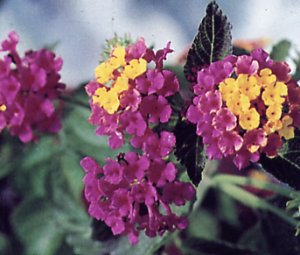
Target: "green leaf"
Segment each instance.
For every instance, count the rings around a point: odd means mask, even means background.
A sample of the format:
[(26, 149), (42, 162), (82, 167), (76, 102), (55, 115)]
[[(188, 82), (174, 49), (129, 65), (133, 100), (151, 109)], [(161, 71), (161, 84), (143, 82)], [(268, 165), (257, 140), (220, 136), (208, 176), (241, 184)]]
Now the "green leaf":
[(9, 244), (9, 240), (8, 239), (5, 235), (0, 232), (0, 254), (5, 254), (8, 249)]
[(226, 56), (232, 53), (231, 34), (231, 25), (214, 0), (207, 6), (206, 15), (203, 19), (199, 27), (198, 32), (188, 53), (187, 60), (184, 69), (186, 78), (191, 82), (195, 81), (197, 76), (196, 75), (197, 71), (201, 69), (202, 67), (211, 63), (215, 61), (223, 59)]
[(245, 247), (250, 249), (251, 248), (259, 251), (261, 253), (259, 254), (269, 255), (265, 238), (265, 237), (262, 232), (262, 227), (260, 222), (258, 222), (252, 227), (243, 233), (238, 242), (238, 244)]
[(201, 137), (197, 136), (196, 133), (195, 126), (193, 125), (182, 122), (178, 122), (177, 126), (175, 128), (174, 133), (176, 137), (176, 143), (175, 154), (181, 164), (185, 166), (187, 170), (188, 175), (192, 182), (196, 185), (198, 185), (202, 178), (202, 172), (204, 168), (206, 159), (204, 148)]
[(270, 173), (279, 180), (288, 184), (295, 189), (300, 190), (300, 131), (298, 128), (295, 132), (295, 138), (288, 141), (286, 146), (282, 152), (279, 152), (278, 156), (274, 158), (269, 158), (263, 154), (259, 161), (259, 162), (266, 171)]
[(165, 243), (168, 236), (166, 233), (163, 237), (158, 236), (158, 237), (151, 238), (147, 237), (144, 233), (141, 233), (139, 237), (139, 241), (137, 245), (133, 246), (129, 243), (129, 241), (127, 237), (122, 237), (117, 239), (113, 239), (111, 242), (107, 242), (105, 248), (101, 251), (105, 252), (105, 251), (111, 255), (152, 255)]
[(297, 57), (292, 59), (294, 60), (293, 61), (295, 65), (296, 66), (295, 71), (293, 75), (293, 79), (297, 81), (299, 81), (300, 79), (300, 52), (297, 50), (296, 49)]
[(270, 54), (271, 59), (272, 59), (275, 61), (285, 61), (288, 56), (289, 56), (289, 52), (291, 48), (291, 42), (287, 40), (282, 40), (275, 45), (274, 45)]
[(72, 195), (73, 199), (79, 203), (82, 201), (82, 194), (84, 186), (82, 181), (84, 174), (84, 172), (81, 167), (79, 163), (81, 159), (78, 155), (73, 152), (69, 150), (62, 156), (61, 157), (61, 172), (62, 170), (61, 176), (62, 174), (65, 180), (66, 188), (67, 189), (68, 189)]
[(43, 199), (36, 198), (23, 201), (21, 205), (15, 210), (12, 216), (12, 223), (18, 237), (24, 246), (25, 251), (23, 255), (55, 255), (57, 250), (61, 244), (63, 239), (63, 234), (56, 222), (53, 206)]
[(67, 243), (73, 248), (75, 254), (86, 255), (98, 255), (103, 254), (102, 251), (102, 245), (100, 242), (92, 240), (91, 236), (87, 234), (80, 234), (76, 233), (78, 234), (69, 234), (66, 239)]
[(12, 144), (8, 143), (6, 144), (1, 144), (0, 153), (0, 165), (1, 163), (0, 172), (0, 178), (3, 178), (13, 170), (12, 163), (10, 163), (12, 158), (13, 158), (13, 151)]

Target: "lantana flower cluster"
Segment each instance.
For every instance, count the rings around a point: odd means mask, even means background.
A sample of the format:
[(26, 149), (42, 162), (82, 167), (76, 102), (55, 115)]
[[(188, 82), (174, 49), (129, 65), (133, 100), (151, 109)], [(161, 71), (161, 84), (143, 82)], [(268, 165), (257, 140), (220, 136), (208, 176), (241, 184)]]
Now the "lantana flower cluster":
[(26, 52), (24, 57), (20, 56), (16, 49), (19, 39), (18, 35), (12, 31), (5, 40), (1, 44), (0, 51), (3, 55), (0, 60), (0, 132), (7, 128), (11, 135), (18, 136), (21, 141), (25, 143), (32, 141), (36, 138), (36, 132), (58, 132), (61, 126), (58, 114), (55, 110), (54, 100), (58, 98), (65, 85), (59, 81), (60, 77), (59, 72), (62, 66), (62, 59), (56, 57), (54, 53), (48, 50), (44, 49), (37, 51), (30, 50)]
[(263, 49), (255, 49), (250, 55), (234, 56), (228, 56), (224, 60), (215, 62), (197, 73), (197, 83), (193, 85), (194, 97), (192, 102), (187, 111), (187, 119), (197, 125), (196, 133), (203, 138), (207, 155), (211, 159), (221, 159), (227, 157), (231, 157), (236, 166), (240, 169), (247, 166), (250, 162), (258, 162), (261, 153), (265, 153), (269, 157), (274, 157), (278, 155), (278, 150), (282, 147), (284, 142), (294, 137), (294, 129), (300, 127), (300, 89), (296, 82), (291, 79), (289, 66), (284, 62), (274, 62)]
[(171, 51), (169, 42), (166, 47), (156, 52), (146, 46), (144, 40), (140, 39), (135, 44), (131, 44), (125, 47), (118, 45), (112, 49), (109, 59), (99, 64), (95, 70), (96, 79), (90, 82), (86, 87), (86, 91), (91, 98), (90, 103), (92, 111), (89, 121), (97, 127), (96, 134), (109, 136), (109, 144), (112, 149), (121, 148), (126, 138), (137, 151), (121, 154), (115, 159), (107, 158), (104, 166), (100, 166), (95, 160), (89, 157), (84, 158), (81, 163), (86, 172), (84, 180), (85, 186), (85, 195), (90, 204), (89, 209), (90, 215), (105, 222), (112, 230), (113, 234), (127, 234), (132, 245), (137, 243), (140, 230), (145, 230), (146, 235), (151, 237), (162, 234), (167, 230), (183, 229), (188, 225), (185, 217), (176, 215), (172, 210), (171, 205), (181, 206), (194, 197), (195, 191), (192, 185), (176, 180), (177, 169), (174, 164), (167, 159), (177, 141), (173, 133), (162, 129), (156, 132), (155, 127), (160, 124), (168, 122), (172, 114), (172, 109), (167, 97), (174, 95), (179, 89), (179, 83), (174, 73), (168, 70), (163, 69), (163, 61)]

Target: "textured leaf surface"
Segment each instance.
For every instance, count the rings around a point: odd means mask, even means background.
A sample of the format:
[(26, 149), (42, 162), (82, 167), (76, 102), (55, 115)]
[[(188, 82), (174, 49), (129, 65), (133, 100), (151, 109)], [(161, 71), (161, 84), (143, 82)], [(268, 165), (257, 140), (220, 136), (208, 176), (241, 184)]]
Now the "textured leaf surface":
[(184, 68), (185, 76), (190, 82), (194, 82), (196, 79), (196, 72), (203, 67), (215, 61), (223, 59), (227, 55), (232, 54), (231, 34), (231, 30), (232, 26), (228, 21), (226, 16), (222, 12), (217, 4), (213, 0), (207, 7), (206, 11), (206, 15), (203, 19), (199, 27), (198, 32), (188, 53), (187, 60)]
[(195, 126), (187, 123), (179, 122), (176, 127), (174, 131), (176, 138), (176, 146), (175, 153), (176, 157), (180, 160), (180, 163), (186, 167), (187, 171), (189, 177), (195, 185), (198, 185), (202, 178), (202, 172), (204, 168), (206, 159), (205, 155), (202, 141), (201, 137), (197, 136), (196, 133)]
[(282, 153), (281, 151), (276, 158), (271, 159), (263, 155), (260, 160), (260, 162), (264, 169), (270, 173), (279, 180), (284, 182), (288, 184), (295, 189), (300, 190), (300, 130), (296, 130), (295, 134), (295, 138), (291, 140), (287, 143), (287, 146)]

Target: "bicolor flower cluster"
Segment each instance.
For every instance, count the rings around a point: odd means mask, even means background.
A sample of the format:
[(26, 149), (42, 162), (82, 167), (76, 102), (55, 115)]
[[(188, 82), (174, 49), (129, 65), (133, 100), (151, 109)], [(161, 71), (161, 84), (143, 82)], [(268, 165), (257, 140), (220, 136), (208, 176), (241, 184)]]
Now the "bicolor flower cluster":
[(44, 49), (37, 51), (28, 50), (23, 58), (18, 54), (16, 47), (19, 41), (19, 37), (15, 32), (11, 32), (5, 40), (1, 43), (0, 52), (4, 54), (0, 61), (0, 132), (7, 128), (11, 135), (18, 136), (21, 141), (25, 143), (35, 140), (37, 132), (58, 132), (61, 126), (57, 111), (55, 111), (54, 100), (58, 98), (62, 89), (66, 86), (59, 82), (60, 78), (59, 72), (62, 66), (62, 59), (56, 57), (54, 53), (48, 50)]
[(300, 127), (300, 87), (289, 76), (290, 68), (285, 62), (274, 62), (266, 52), (261, 49), (255, 49), (250, 55), (236, 56), (228, 56), (224, 60), (215, 62), (197, 73), (197, 82), (193, 87), (195, 96), (187, 111), (187, 119), (197, 125), (197, 135), (202, 136), (206, 149), (206, 153), (210, 159), (219, 159), (232, 156), (234, 164), (240, 169), (247, 166), (250, 162), (258, 162), (261, 153), (265, 153), (269, 157), (275, 157), (285, 141), (294, 137), (294, 129)]
[(140, 230), (145, 230), (146, 234), (151, 237), (162, 234), (167, 230), (184, 229), (187, 225), (187, 218), (174, 214), (171, 208), (171, 203), (180, 206), (193, 199), (195, 191), (191, 184), (176, 180), (177, 169), (173, 163), (168, 161), (168, 157), (176, 143), (174, 133), (162, 129), (156, 132), (155, 127), (160, 124), (168, 122), (172, 114), (172, 108), (168, 101), (168, 97), (174, 95), (179, 89), (179, 84), (177, 78), (173, 72), (163, 69), (163, 62), (171, 51), (169, 42), (165, 48), (155, 52), (146, 46), (144, 40), (140, 39), (135, 44), (131, 44), (125, 47), (117, 46), (112, 50), (110, 58), (97, 66), (95, 71), (96, 79), (90, 82), (86, 87), (86, 91), (91, 98), (90, 103), (92, 111), (89, 121), (97, 127), (96, 134), (109, 136), (109, 144), (112, 149), (121, 148), (127, 138), (137, 152), (128, 152), (120, 155), (115, 159), (108, 158), (103, 166), (98, 165), (95, 160), (89, 157), (84, 158), (80, 163), (87, 173), (84, 180), (85, 186), (85, 195), (90, 204), (89, 209), (90, 215), (105, 222), (112, 230), (114, 234), (127, 234), (132, 245), (137, 243)]

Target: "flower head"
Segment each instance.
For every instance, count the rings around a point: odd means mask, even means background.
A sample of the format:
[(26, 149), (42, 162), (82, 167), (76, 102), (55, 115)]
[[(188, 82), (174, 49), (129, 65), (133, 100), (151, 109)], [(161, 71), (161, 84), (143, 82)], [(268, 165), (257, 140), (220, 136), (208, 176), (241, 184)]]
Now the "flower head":
[(23, 57), (19, 55), (16, 48), (19, 41), (19, 37), (15, 32), (11, 32), (6, 40), (1, 43), (0, 51), (6, 54), (0, 61), (0, 131), (7, 128), (11, 135), (16, 136), (23, 142), (30, 142), (36, 138), (38, 132), (58, 132), (61, 127), (60, 121), (55, 107), (54, 102), (59, 96), (65, 85), (59, 81), (60, 77), (59, 72), (62, 66), (62, 59), (55, 56), (54, 52), (44, 49), (38, 51), (28, 50)]
[[(187, 110), (187, 119), (197, 125), (197, 135), (202, 136), (208, 157), (212, 159), (219, 159), (223, 157), (231, 157), (239, 169), (245, 167), (250, 161), (254, 162), (258, 160), (260, 153), (265, 153), (270, 157), (276, 156), (284, 141), (294, 137), (294, 129), (300, 125), (300, 88), (290, 77), (289, 73), (290, 69), (286, 63), (275, 62), (269, 58), (268, 54), (261, 49), (256, 49), (248, 56), (228, 57), (221, 61), (216, 62), (198, 72), (197, 82), (193, 85), (194, 95), (193, 102)], [(220, 94), (219, 103), (212, 96)]]
[[(128, 236), (133, 245), (138, 241), (138, 233), (143, 230), (151, 237), (158, 235), (162, 235), (165, 231), (185, 228), (187, 225), (186, 218), (182, 216), (178, 216), (171, 210), (171, 203), (181, 207), (188, 201), (194, 199), (195, 191), (191, 184), (178, 181), (175, 180), (177, 170), (174, 164), (161, 159), (151, 160), (146, 156), (141, 156), (133, 152), (129, 152), (119, 156), (116, 160), (108, 159), (103, 167), (99, 166), (92, 158), (87, 157), (82, 160), (81, 164), (86, 173), (84, 180), (85, 186), (85, 196), (89, 203), (89, 211), (90, 215), (105, 222), (112, 230), (113, 234), (124, 234)], [(182, 225), (183, 220), (186, 224)]]
[[(179, 89), (179, 84), (177, 78), (173, 72), (163, 69), (163, 63), (168, 53), (172, 52), (169, 42), (165, 49), (160, 50), (155, 53), (152, 49), (147, 48), (143, 39), (139, 39), (136, 43), (125, 46), (118, 45), (114, 47), (108, 59), (99, 64), (95, 69), (96, 79), (87, 84), (86, 89), (87, 94), (91, 97), (91, 105), (92, 113), (90, 117), (90, 122), (94, 125), (98, 126), (97, 130), (97, 134), (102, 135), (108, 135), (111, 147), (114, 149), (121, 147), (124, 141), (124, 132), (135, 137), (143, 137), (150, 123), (157, 124), (162, 123), (166, 123), (172, 115), (172, 109), (167, 99), (170, 96), (174, 95)], [(150, 67), (151, 62), (155, 63), (155, 67)]]

